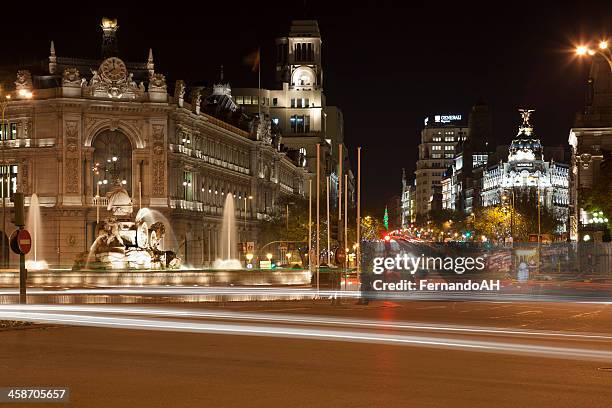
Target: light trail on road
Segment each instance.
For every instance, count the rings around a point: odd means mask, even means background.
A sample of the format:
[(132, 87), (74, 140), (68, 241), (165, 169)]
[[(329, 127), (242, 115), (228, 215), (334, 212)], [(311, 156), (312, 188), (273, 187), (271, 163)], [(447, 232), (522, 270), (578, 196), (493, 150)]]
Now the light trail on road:
[(482, 334), (541, 337), (612, 341), (612, 336), (603, 334), (589, 333), (568, 333), (568, 332), (501, 328), (493, 327), (440, 324), (425, 324), (418, 322), (401, 321), (397, 322), (383, 322), (373, 319), (338, 318), (325, 316), (313, 316), (294, 314), (203, 310), (180, 309), (175, 307), (110, 306), (102, 305), (96, 306), (46, 305), (0, 305), (0, 318), (4, 312), (46, 313), (51, 312), (131, 315), (184, 318), (205, 318), (219, 320), (233, 320), (257, 322), (272, 322), (285, 324), (318, 325), (403, 330), (435, 331), (465, 334)]
[[(80, 288), (28, 288), (28, 297), (35, 303), (37, 297), (64, 297), (60, 303), (99, 303), (82, 297), (100, 296), (113, 297), (129, 296), (178, 298), (183, 297), (194, 297), (183, 301), (197, 301), (218, 300), (221, 296), (226, 301), (256, 300), (273, 300), (290, 299), (294, 300), (341, 299), (359, 299), (362, 295), (360, 291), (348, 290), (344, 291), (320, 290), (309, 288), (246, 287), (189, 287), (181, 286), (165, 287), (145, 286), (143, 287)], [(531, 293), (483, 292), (459, 292), (420, 291), (395, 293), (383, 292), (374, 292), (370, 293), (371, 300), (438, 300), (461, 301), (534, 302), (573, 302), (597, 304), (612, 304), (608, 292), (581, 294)], [(0, 304), (9, 304), (14, 303), (19, 293), (17, 289), (5, 288), (0, 290)], [(74, 301), (70, 302), (67, 296), (74, 296)], [(39, 303), (55, 303), (49, 300)]]
[[(301, 322), (287, 315), (276, 316), (278, 325), (261, 325), (241, 323), (200, 321), (167, 318), (177, 315), (177, 311), (157, 310), (158, 314), (169, 313), (164, 319), (147, 317), (119, 316), (101, 316), (94, 314), (84, 314), (86, 308), (81, 307), (76, 310), (63, 312), (59, 309), (34, 307), (4, 307), (0, 308), (0, 319), (28, 321), (42, 323), (127, 329), (171, 331), (228, 335), (242, 335), (295, 338), (309, 340), (327, 340), (424, 347), (443, 348), (504, 354), (515, 354), (566, 359), (601, 361), (612, 362), (612, 351), (599, 348), (573, 347), (561, 347), (557, 341), (553, 345), (533, 344), (517, 341), (513, 338), (511, 342), (502, 337), (518, 333), (533, 337), (552, 335), (563, 337), (567, 336), (572, 340), (610, 340), (608, 336), (598, 335), (551, 332), (529, 332), (529, 331), (446, 326), (442, 329), (458, 331), (476, 337), (481, 334), (493, 334), (502, 339), (498, 340), (484, 340), (465, 338), (440, 337), (433, 335), (418, 335), (403, 333), (378, 332), (370, 330), (344, 330), (315, 327), (311, 324), (338, 324), (338, 319), (312, 318), (308, 327), (295, 327), (309, 320), (304, 317)], [(393, 328), (407, 329), (406, 328), (430, 330), (436, 326), (399, 323), (389, 325)], [(129, 315), (152, 311), (147, 309), (129, 310), (122, 308), (113, 308), (110, 312)], [(222, 312), (216, 315), (218, 318), (235, 319), (237, 315)], [(193, 312), (189, 318), (200, 313), (200, 317), (216, 316), (210, 312)], [(266, 314), (255, 314), (253, 320), (276, 317)], [(347, 324), (376, 324), (371, 321), (362, 322), (358, 321), (347, 321)], [(188, 311), (181, 310), (182, 317), (186, 317)], [(248, 313), (237, 316), (244, 318)]]

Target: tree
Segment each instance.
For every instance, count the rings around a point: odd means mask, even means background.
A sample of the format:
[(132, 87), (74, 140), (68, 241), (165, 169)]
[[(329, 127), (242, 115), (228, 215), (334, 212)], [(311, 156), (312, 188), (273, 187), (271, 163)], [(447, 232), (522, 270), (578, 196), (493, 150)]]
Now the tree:
[[(308, 200), (301, 197), (291, 196), (286, 196), (279, 199), (277, 203), (278, 207), (284, 210), (272, 216), (270, 220), (262, 222), (259, 234), (260, 245), (264, 245), (273, 241), (281, 241), (308, 242)], [(287, 206), (289, 206), (289, 217), (287, 217)]]
[(607, 151), (603, 151), (604, 159), (601, 164), (597, 182), (592, 189), (583, 191), (581, 195), (581, 206), (588, 212), (602, 211), (605, 217), (609, 219), (608, 228), (612, 230), (612, 153)]
[(385, 208), (383, 219), (383, 224), (386, 230), (388, 231), (389, 229), (389, 222), (388, 209), (386, 205)]
[(380, 239), (383, 232), (383, 228), (379, 221), (375, 217), (367, 216), (361, 219), (361, 240), (371, 241), (375, 240)]
[[(526, 240), (530, 234), (538, 234), (538, 193), (536, 188), (532, 188), (515, 195), (515, 201), (514, 206), (515, 210), (515, 214), (519, 214), (519, 217), (523, 217), (524, 229), (519, 237)], [(555, 216), (552, 210), (542, 204), (539, 209), (540, 213), (540, 230), (542, 234), (555, 234), (562, 221)], [(515, 229), (515, 236), (517, 235)]]
[[(520, 193), (515, 193), (514, 202), (514, 209), (511, 201), (507, 201), (502, 205), (492, 206), (480, 208), (475, 212), (474, 227), (477, 234), (495, 238), (499, 240), (512, 236), (517, 241), (527, 241), (530, 234), (538, 234), (538, 209), (537, 198), (538, 194), (536, 189), (531, 189)], [(554, 234), (561, 222), (550, 209), (543, 205), (539, 207), (540, 215), (540, 232), (543, 234)]]
[[(501, 240), (510, 236), (511, 218), (511, 211), (509, 211), (502, 205), (498, 206), (481, 207), (475, 212), (474, 223), (474, 230), (478, 236), (483, 235)], [(515, 233), (517, 231), (515, 223)]]

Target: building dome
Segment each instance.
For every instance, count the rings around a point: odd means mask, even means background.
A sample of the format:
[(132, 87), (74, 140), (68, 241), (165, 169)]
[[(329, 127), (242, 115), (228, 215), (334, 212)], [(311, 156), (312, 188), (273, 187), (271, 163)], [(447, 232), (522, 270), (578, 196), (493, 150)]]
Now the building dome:
[(520, 109), (521, 115), (523, 121), (519, 128), (518, 134), (512, 142), (509, 148), (509, 162), (543, 160), (543, 148), (541, 142), (534, 134), (533, 127), (530, 123), (529, 119), (533, 110)]
[(205, 98), (204, 104), (209, 107), (214, 107), (218, 112), (227, 111), (234, 112), (238, 110), (238, 107), (231, 95), (231, 89), (229, 88), (229, 84), (218, 84), (214, 85), (212, 94)]
[(231, 87), (229, 83), (224, 81), (223, 66), (221, 66), (220, 82), (213, 85), (212, 94), (204, 99), (204, 103), (209, 109), (212, 108), (218, 113), (225, 111), (235, 112), (238, 110), (238, 106), (233, 99), (231, 93)]

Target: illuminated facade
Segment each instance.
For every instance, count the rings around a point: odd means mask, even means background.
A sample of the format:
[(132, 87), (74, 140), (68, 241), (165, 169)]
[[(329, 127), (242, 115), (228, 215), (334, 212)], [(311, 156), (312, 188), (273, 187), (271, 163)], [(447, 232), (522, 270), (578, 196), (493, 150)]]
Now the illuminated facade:
[(405, 171), (406, 170), (402, 169), (402, 192), (400, 200), (401, 200), (401, 228), (407, 228), (416, 221), (415, 200), (415, 187), (414, 182), (410, 183), (406, 177)]
[(492, 117), (488, 105), (481, 100), (471, 108), (468, 120), (468, 135), (457, 148), (457, 152), (453, 159), (452, 166), (447, 170), (445, 178), (441, 181), (442, 197), (442, 209), (462, 211), (466, 216), (472, 214), (481, 204), (481, 196), (483, 171), (493, 156), (489, 144), (493, 138)]
[(312, 173), (316, 173), (316, 147), (318, 143), (321, 147), (320, 156), (321, 185), (323, 190), (325, 183), (324, 176), (330, 176), (331, 182), (332, 198), (337, 197), (337, 190), (339, 166), (339, 144), (344, 144), (343, 155), (343, 173), (349, 173), (349, 186), (350, 202), (354, 201), (354, 183), (344, 138), (343, 112), (337, 107), (327, 105), (323, 85), (323, 68), (321, 56), (322, 40), (317, 21), (313, 20), (294, 20), (291, 24), (288, 36), (276, 39), (276, 73), (277, 89), (235, 88), (233, 91), (235, 102), (247, 112), (261, 115), (272, 122), (282, 133), (284, 146), (300, 152), (300, 163)]
[(530, 116), (533, 111), (521, 109), (522, 121), (518, 133), (509, 148), (508, 160), (493, 166), (489, 166), (484, 169), (481, 194), (483, 206), (488, 206), (501, 204), (503, 195), (514, 192), (518, 193), (529, 190), (535, 190), (542, 205), (552, 210), (555, 216), (562, 224), (559, 232), (565, 232), (568, 218), (569, 196), (569, 168), (567, 164), (559, 163), (552, 159), (544, 161), (544, 149), (540, 141), (536, 136), (530, 121)]
[(169, 220), (176, 238), (179, 253), (188, 265), (203, 265), (216, 257), (223, 204), (228, 193), (234, 195), (239, 240), (256, 241), (259, 222), (280, 210), (276, 203), (282, 195), (307, 195), (308, 171), (299, 165), (296, 152), (281, 149), (280, 135), (269, 122), (255, 120), (234, 103), (229, 85), (224, 83), (216, 84), (206, 98), (200, 88), (190, 88), (182, 81), (176, 81), (171, 92), (164, 75), (156, 70), (152, 52), (140, 63), (125, 62), (117, 53), (116, 21), (105, 20), (103, 24), (104, 38), (102, 60), (59, 57), (52, 42), (47, 70), (37, 71), (33, 68), (18, 71), (13, 91), (14, 98), (6, 108), (7, 120), (1, 131), (6, 147), (2, 153), (10, 165), (2, 170), (10, 173), (11, 192), (19, 190), (26, 194), (26, 204), (33, 193), (38, 194), (43, 216), (43, 244), (39, 252), (50, 264), (70, 266), (76, 258), (87, 252), (95, 233), (97, 213), (106, 218), (107, 194), (113, 186), (108, 174), (111, 166), (132, 199), (135, 208), (147, 207), (161, 211)]
[(582, 202), (589, 194), (592, 188), (602, 180), (602, 167), (612, 160), (612, 68), (605, 59), (598, 54), (594, 54), (588, 80), (586, 104), (584, 110), (576, 115), (574, 126), (570, 132), (569, 138), (572, 154), (571, 189), (571, 240), (583, 239), (585, 234), (580, 230), (592, 222), (592, 215), (588, 214), (582, 207)]
[(421, 142), (419, 146), (419, 156), (415, 173), (416, 178), (415, 191), (415, 202), (414, 211), (416, 215), (424, 215), (430, 210), (442, 207), (441, 181), (444, 177), (447, 168), (451, 166), (458, 146), (468, 136), (468, 129), (463, 120), (462, 115), (434, 115), (425, 119), (424, 128), (421, 132)]

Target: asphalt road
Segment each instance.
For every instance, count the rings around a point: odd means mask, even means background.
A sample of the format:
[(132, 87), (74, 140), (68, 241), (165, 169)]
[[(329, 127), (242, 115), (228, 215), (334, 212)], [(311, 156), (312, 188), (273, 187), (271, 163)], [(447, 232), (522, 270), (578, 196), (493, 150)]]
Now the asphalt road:
[(450, 302), (377, 302), (367, 307), (347, 303), (333, 308), (326, 302), (302, 301), (298, 302), (238, 303), (220, 306), (183, 305), (33, 306), (20, 310), (10, 306), (0, 306), (0, 320), (19, 313), (31, 320), (52, 322), (25, 329), (0, 331), (0, 386), (68, 386), (71, 390), (71, 403), (64, 406), (85, 407), (311, 407), (315, 406), (352, 407), (611, 407), (612, 394), (612, 330), (612, 308), (609, 304)]

